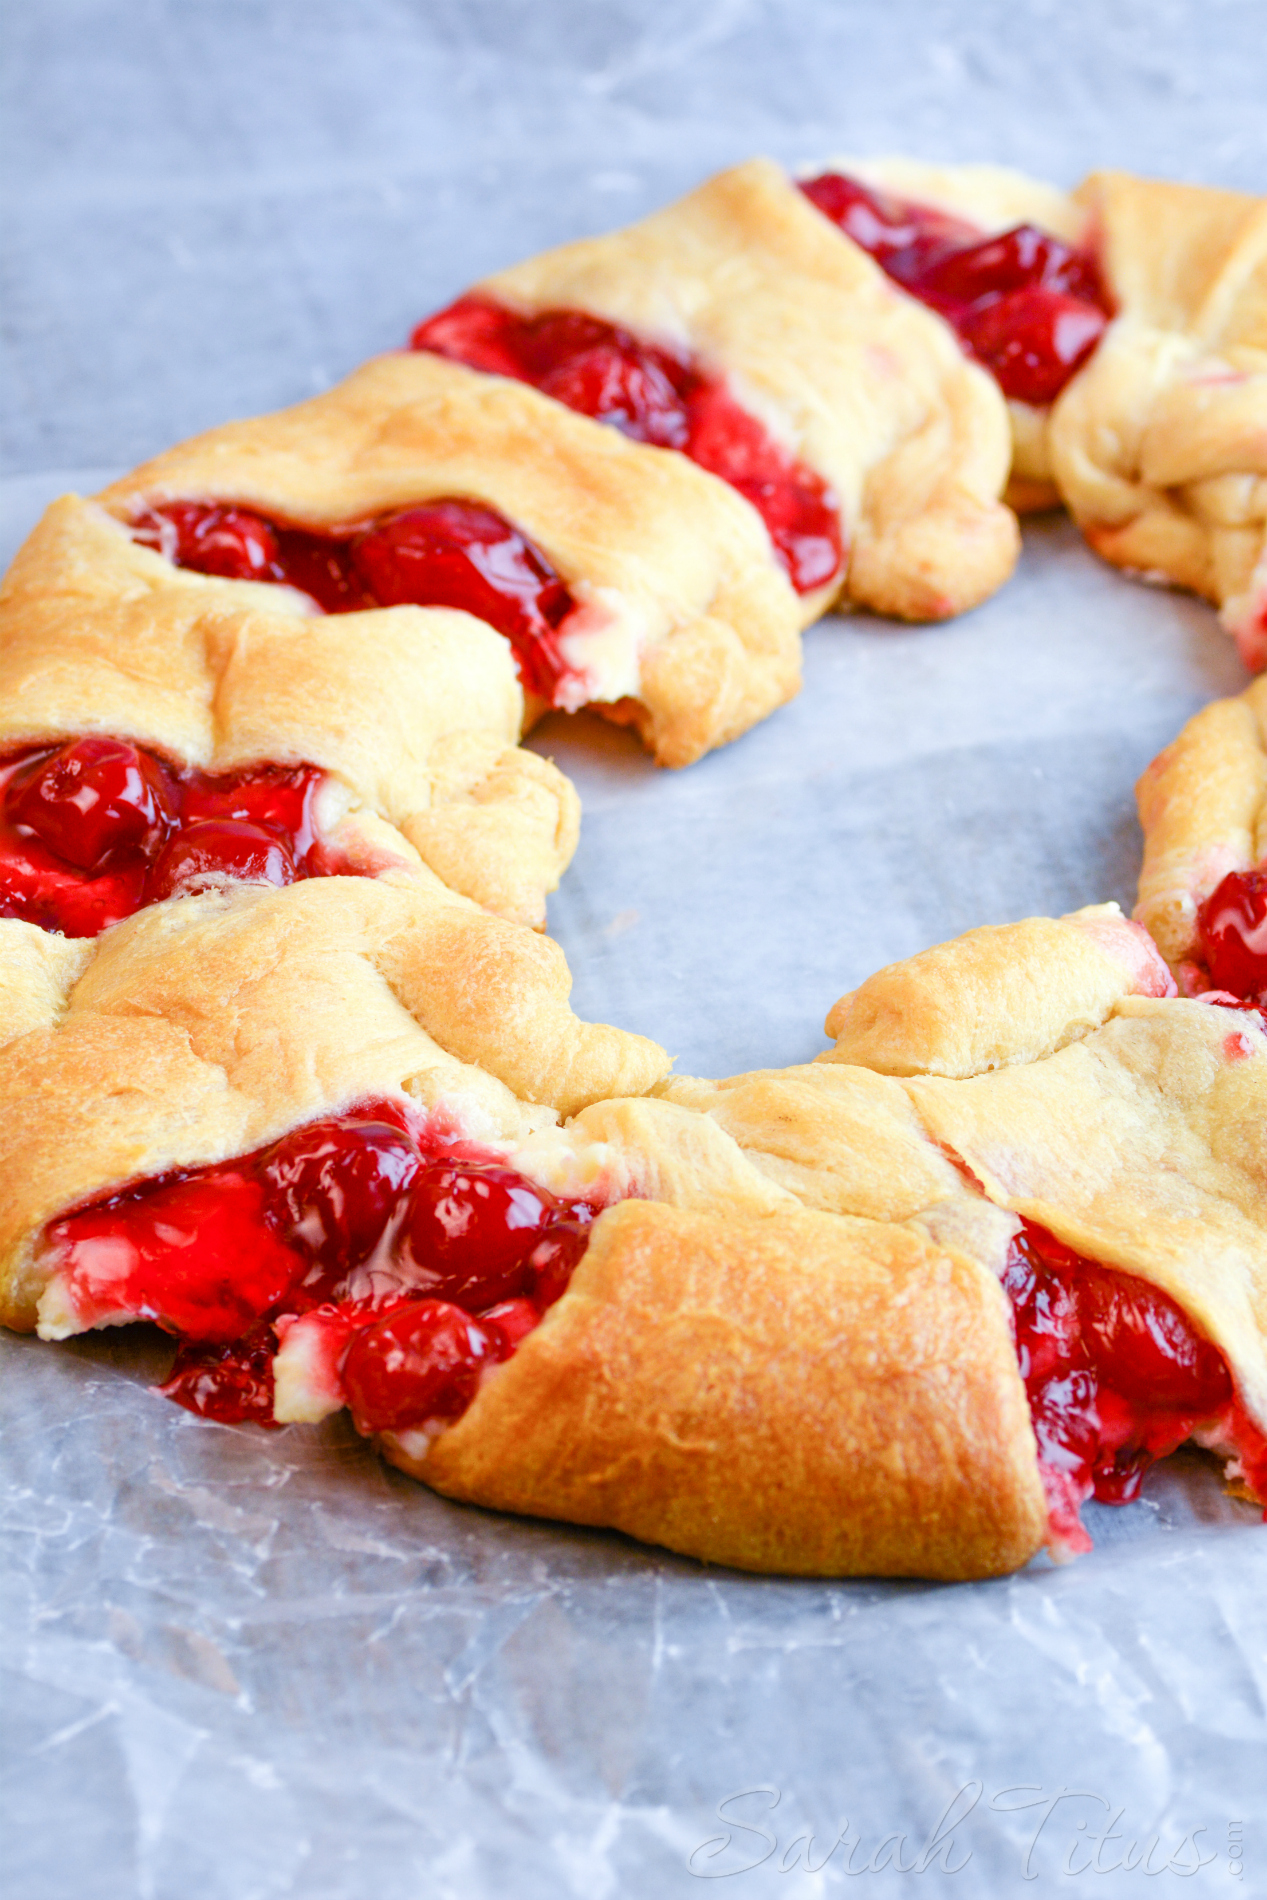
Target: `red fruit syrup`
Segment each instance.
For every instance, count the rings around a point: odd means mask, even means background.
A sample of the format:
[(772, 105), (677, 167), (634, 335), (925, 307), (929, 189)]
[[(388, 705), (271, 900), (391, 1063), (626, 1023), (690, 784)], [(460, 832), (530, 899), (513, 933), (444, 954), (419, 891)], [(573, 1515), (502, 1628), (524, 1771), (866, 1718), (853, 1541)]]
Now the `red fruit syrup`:
[(238, 505), (178, 501), (150, 511), (132, 523), (132, 537), (162, 553), (177, 566), (222, 578), (288, 585), (309, 596), (327, 615), (405, 604), (461, 609), (495, 627), (512, 645), (525, 690), (553, 704), (574, 674), (560, 647), (560, 629), (577, 604), (541, 550), (495, 511), (464, 499), (441, 499), (408, 508), (352, 530), (323, 532), (280, 524)]
[(1011, 1247), (1003, 1284), (1012, 1306), (1019, 1363), (1030, 1404), (1052, 1528), (1067, 1551), (1088, 1550), (1091, 1543), (1079, 1520), (1079, 1507), (1089, 1496), (1106, 1503), (1126, 1503), (1138, 1496), (1146, 1470), (1189, 1438), (1195, 1428), (1218, 1420), (1222, 1435), (1235, 1444), (1248, 1480), (1260, 1496), (1267, 1496), (1267, 1441), (1249, 1422), (1234, 1395), (1231, 1377), (1221, 1351), (1200, 1335), (1175, 1301), (1144, 1279), (1079, 1256), (1038, 1224), (1025, 1220)]
[(1025, 223), (991, 238), (963, 219), (870, 188), (840, 173), (825, 173), (801, 186), (809, 200), (911, 294), (940, 313), (956, 330), (968, 351), (992, 373), (1006, 396), (1037, 406), (1050, 404), (1092, 352), (1114, 311), (1093, 255)]
[(192, 1411), (226, 1422), (273, 1422), (273, 1359), (280, 1335), (301, 1316), (314, 1315), (338, 1337), (341, 1389), (361, 1430), (378, 1431), (455, 1418), (470, 1404), (485, 1368), (507, 1358), (565, 1290), (587, 1243), (594, 1206), (557, 1199), (484, 1149), (443, 1139), (397, 1103), (382, 1100), (300, 1127), (267, 1147), (229, 1162), (167, 1174), (111, 1194), (54, 1222), (47, 1231), (65, 1298), (83, 1326), (125, 1319), (150, 1319), (182, 1340), (164, 1393)]
[(220, 777), (169, 766), (144, 748), (112, 737), (86, 737), (57, 746), (27, 749), (0, 763), (0, 916), (19, 918), (70, 937), (88, 937), (159, 899), (236, 879), (261, 880), (278, 886), (348, 868), (316, 838), (312, 811), (324, 774), (316, 767), (267, 765)]
[(463, 297), (415, 328), (410, 347), (523, 381), (579, 412), (610, 424), (636, 441), (680, 451), (743, 494), (762, 517), (778, 556), (797, 592), (810, 593), (839, 577), (844, 555), (838, 500), (819, 476), (782, 450), (759, 421), (734, 400), (721, 380), (708, 377), (688, 358), (640, 341), (625, 329), (579, 311), (555, 310), (524, 318), (486, 298), (476, 295)]

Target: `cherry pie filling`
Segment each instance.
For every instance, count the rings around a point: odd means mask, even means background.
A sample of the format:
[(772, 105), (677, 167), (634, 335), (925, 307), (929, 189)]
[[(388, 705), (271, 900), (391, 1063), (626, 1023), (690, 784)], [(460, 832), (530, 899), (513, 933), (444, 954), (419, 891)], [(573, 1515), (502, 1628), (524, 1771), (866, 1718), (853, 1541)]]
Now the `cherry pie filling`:
[(566, 689), (578, 678), (563, 649), (564, 624), (578, 605), (541, 549), (494, 510), (464, 499), (441, 499), (404, 509), (346, 531), (324, 531), (286, 524), (236, 504), (182, 501), (155, 508), (131, 522), (132, 538), (157, 550), (178, 567), (221, 578), (287, 585), (310, 597), (326, 615), (402, 605), (461, 609), (491, 625), (510, 642), (525, 690), (553, 704), (572, 704)]
[(1202, 964), (1191, 967), (1189, 987), (1201, 985), (1253, 1008), (1267, 1004), (1267, 868), (1228, 873), (1198, 909), (1198, 935)]
[(625, 329), (577, 310), (559, 309), (523, 317), (484, 296), (468, 295), (416, 326), (409, 347), (527, 383), (578, 412), (614, 426), (633, 440), (679, 451), (739, 491), (760, 513), (778, 556), (797, 592), (809, 593), (837, 578), (845, 560), (838, 503), (825, 481), (782, 449), (761, 423), (734, 399), (721, 379), (709, 377), (689, 357), (643, 342)]
[(267, 764), (221, 776), (171, 766), (149, 750), (118, 738), (89, 736), (54, 746), (26, 748), (0, 762), (0, 916), (18, 918), (69, 937), (90, 937), (154, 901), (232, 879), (257, 880), (280, 886), (308, 877), (349, 873), (351, 867), (316, 835), (313, 809), (325, 775), (318, 767)]
[(807, 197), (854, 242), (867, 251), (892, 279), (951, 323), (968, 352), (992, 373), (1006, 396), (1038, 407), (1050, 404), (1091, 354), (1114, 311), (1094, 255), (1025, 223), (991, 238), (964, 219), (872, 189), (845, 175), (829, 172), (801, 185)]
[(1079, 1518), (1079, 1506), (1090, 1496), (1103, 1503), (1125, 1503), (1137, 1497), (1146, 1471), (1197, 1432), (1214, 1426), (1217, 1444), (1234, 1448), (1243, 1480), (1260, 1499), (1267, 1499), (1267, 1438), (1253, 1426), (1237, 1398), (1223, 1354), (1197, 1331), (1177, 1303), (1158, 1288), (1133, 1275), (1080, 1256), (1040, 1225), (1025, 1219), (1010, 1248), (1003, 1284), (1011, 1302), (1020, 1368), (1029, 1400), (1052, 1530), (1068, 1552), (1091, 1548)]
[(227, 1162), (168, 1173), (103, 1197), (53, 1222), (46, 1232), (62, 1294), (81, 1326), (148, 1319), (181, 1339), (164, 1394), (193, 1412), (224, 1422), (274, 1423), (274, 1357), (289, 1331), (301, 1322), (316, 1333), (340, 1393), (362, 1432), (408, 1429), (456, 1419), (468, 1407), (488, 1369), (507, 1359), (569, 1285), (597, 1208), (584, 1201), (563, 1201), (512, 1168), (492, 1150), (455, 1138), (436, 1116), (425, 1121), (399, 1103), (383, 1099), (300, 1127), (263, 1149)]

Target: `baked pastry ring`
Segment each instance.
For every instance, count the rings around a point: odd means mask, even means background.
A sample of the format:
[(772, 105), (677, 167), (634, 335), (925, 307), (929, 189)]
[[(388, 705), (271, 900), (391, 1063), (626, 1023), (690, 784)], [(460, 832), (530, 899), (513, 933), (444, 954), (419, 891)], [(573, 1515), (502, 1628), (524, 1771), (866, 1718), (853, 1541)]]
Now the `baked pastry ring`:
[[(680, 455), (626, 441), (522, 384), (417, 355), (372, 363), (326, 398), (173, 449), (91, 503), (59, 503), (25, 550), (0, 613), (13, 742), (121, 729), (183, 762), (313, 761), (362, 801), (350, 845), (378, 875), (216, 891), (156, 904), (88, 941), (0, 923), (0, 1287), (5, 1321), (52, 1337), (145, 1316), (187, 1336), (169, 1389), (199, 1410), (230, 1374), (262, 1418), (315, 1418), (344, 1403), (391, 1460), (456, 1498), (626, 1530), (710, 1560), (793, 1573), (997, 1575), (1047, 1544), (1058, 1556), (1084, 1546), (1082, 1498), (1131, 1496), (1149, 1462), (1192, 1435), (1252, 1497), (1267, 1499), (1267, 1184), (1261, 1139), (1267, 1034), (1256, 1011), (1184, 997), (1143, 932), (1110, 907), (975, 932), (875, 975), (830, 1012), (836, 1048), (815, 1064), (715, 1083), (676, 1077), (654, 1043), (573, 1017), (558, 949), (450, 888), (435, 872), (519, 916), (552, 874), (539, 805), (517, 887), (505, 834), (465, 856), (466, 804), (423, 865), (403, 834), (437, 806), (448, 747), (513, 780), (519, 701), (508, 648), (478, 620), (411, 607), (316, 621), (273, 584), (179, 572), (154, 546), (183, 518), (254, 509), (265, 534), (348, 535), (419, 502), (494, 509), (536, 543), (570, 601), (563, 705), (593, 694), (677, 764), (741, 730), (795, 688), (798, 604), (750, 507)], [(883, 287), (767, 167), (730, 175), (638, 231), (670, 259), (697, 250), (698, 348), (727, 327), (710, 288), (735, 222), (766, 194), (793, 251), (812, 246), (878, 297)], [(1255, 828), (1266, 770), (1252, 701), (1212, 716), (1172, 774), (1156, 859), (1177, 862), (1199, 831)], [(725, 372), (756, 387), (759, 330), (787, 301), (754, 293)], [(580, 250), (616, 283), (609, 321), (636, 322), (625, 237)], [(334, 1201), (375, 1218), (372, 1244), (338, 1256)], [(376, 1185), (327, 1194), (330, 1157), (350, 1158)], [(381, 645), (389, 692), (358, 677), (357, 643)], [(1221, 788), (1212, 820), (1182, 810), (1186, 780)], [(506, 1259), (473, 1272), (461, 1249), (488, 1231)], [(1211, 774), (1192, 764), (1212, 733), (1236, 754)], [(385, 758), (367, 754), (366, 719), (396, 734)], [(553, 792), (556, 854), (566, 798)]]
[[(757, 158), (713, 178), (678, 202), (621, 231), (564, 245), (481, 281), (467, 296), (532, 320), (550, 312), (583, 313), (615, 326), (724, 382), (743, 409), (763, 422), (783, 448), (829, 484), (841, 517), (847, 568), (801, 596), (807, 624), (838, 597), (913, 621), (940, 618), (972, 606), (996, 590), (1011, 572), (1019, 546), (1015, 524), (998, 500), (1007, 472), (1007, 422), (996, 386), (963, 353), (939, 321), (896, 290), (863, 253), (833, 230), (775, 163)], [(452, 316), (444, 312), (416, 332), (415, 345), (458, 354)]]
[(756, 514), (728, 487), (678, 455), (631, 442), (517, 382), (488, 377), (428, 354), (405, 354), (369, 362), (333, 390), (285, 411), (212, 430), (150, 461), (103, 492), (100, 504), (126, 522), (185, 500), (240, 504), (270, 520), (322, 531), (349, 530), (415, 504), (455, 496), (496, 511), (542, 549), (576, 606), (558, 632), (565, 665), (555, 702), (571, 709), (590, 701), (635, 725), (662, 764), (683, 765), (742, 732), (797, 692), (800, 607)]
[(319, 831), (331, 850), (358, 868), (425, 862), (455, 889), (504, 916), (539, 928), (545, 921), (545, 898), (570, 860), (579, 831), (579, 802), (569, 781), (551, 763), (516, 747), (524, 699), (504, 640), (466, 613), (408, 607), (314, 618), (290, 590), (181, 572), (156, 552), (137, 543), (99, 506), (68, 496), (48, 509), (0, 586), (0, 752), (96, 732), (134, 741), (176, 765), (221, 775), (263, 763), (315, 765), (327, 776), (317, 802)]

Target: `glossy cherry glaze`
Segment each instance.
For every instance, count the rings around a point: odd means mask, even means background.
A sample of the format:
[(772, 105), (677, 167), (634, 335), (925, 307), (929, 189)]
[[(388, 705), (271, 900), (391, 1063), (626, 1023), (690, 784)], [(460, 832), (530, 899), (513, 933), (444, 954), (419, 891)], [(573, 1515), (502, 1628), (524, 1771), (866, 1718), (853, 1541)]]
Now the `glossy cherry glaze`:
[(138, 745), (112, 738), (87, 737), (55, 747), (31, 748), (0, 762), (0, 916), (16, 917), (70, 937), (89, 937), (155, 900), (238, 879), (256, 879), (279, 885), (351, 868), (316, 838), (312, 809), (325, 774), (313, 766), (265, 766), (220, 777), (171, 767)]
[(1202, 951), (1211, 986), (1252, 1004), (1267, 1000), (1267, 869), (1229, 873), (1198, 909), (1198, 926)]
[(226, 1163), (171, 1173), (112, 1194), (53, 1223), (46, 1232), (68, 1302), (85, 1325), (123, 1318), (152, 1320), (183, 1340), (164, 1392), (187, 1408), (223, 1421), (272, 1420), (274, 1355), (280, 1334), (300, 1316), (316, 1314), (337, 1334), (344, 1395), (362, 1430), (398, 1429), (459, 1415), (474, 1395), (483, 1367), (507, 1357), (567, 1288), (596, 1210), (587, 1203), (561, 1201), (481, 1148), (450, 1139), (397, 1103), (376, 1102), (299, 1128), (269, 1146)]
[(740, 491), (762, 516), (777, 552), (797, 592), (812, 592), (840, 574), (844, 555), (838, 502), (821, 478), (784, 451), (759, 421), (737, 403), (720, 380), (707, 377), (688, 358), (641, 341), (625, 329), (579, 311), (556, 310), (525, 318), (481, 296), (467, 296), (420, 324), (413, 333), (410, 347), (523, 381), (581, 413), (613, 425), (634, 440), (681, 452)]
[(802, 185), (805, 195), (842, 231), (873, 256), (888, 275), (950, 322), (971, 354), (992, 372), (1006, 396), (1040, 407), (1052, 402), (1093, 350), (1112, 314), (1112, 306), (1093, 255), (1026, 224), (989, 238), (973, 225), (938, 210), (891, 196), (838, 173), (827, 173)]
[(574, 677), (560, 647), (560, 628), (577, 605), (542, 551), (495, 511), (468, 500), (440, 499), (402, 510), (349, 531), (327, 532), (283, 525), (237, 505), (177, 501), (149, 512), (132, 523), (133, 538), (159, 551), (179, 567), (223, 578), (288, 585), (309, 596), (327, 615), (403, 604), (466, 610), (503, 633), (514, 650), (525, 689), (554, 704), (564, 681)]
[(1260, 1481), (1267, 1485), (1267, 1445), (1236, 1404), (1230, 1375), (1220, 1350), (1199, 1335), (1180, 1307), (1164, 1292), (1140, 1278), (1077, 1255), (1038, 1224), (1026, 1220), (1012, 1245), (1003, 1283), (1012, 1305), (1019, 1362), (1029, 1399), (1053, 1528), (1070, 1550), (1090, 1548), (1078, 1517), (1080, 1504), (1091, 1496), (1110, 1504), (1134, 1500), (1149, 1466), (1181, 1445), (1197, 1427), (1220, 1418), (1230, 1418), (1252, 1456), (1262, 1464)]

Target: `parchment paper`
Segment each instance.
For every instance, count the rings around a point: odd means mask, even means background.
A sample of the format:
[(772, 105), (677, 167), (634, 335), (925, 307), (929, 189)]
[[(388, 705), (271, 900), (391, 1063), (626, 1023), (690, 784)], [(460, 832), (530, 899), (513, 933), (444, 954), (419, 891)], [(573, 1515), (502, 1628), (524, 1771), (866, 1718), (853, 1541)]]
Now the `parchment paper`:
[[(740, 1899), (845, 1893), (1267, 1892), (1267, 1533), (1195, 1454), (1169, 1461), (1132, 1508), (1089, 1508), (1093, 1555), (984, 1586), (783, 1583), (708, 1570), (620, 1539), (457, 1508), (382, 1468), (343, 1422), (270, 1434), (206, 1425), (149, 1393), (169, 1354), (158, 1334), (136, 1328), (60, 1347), (2, 1338), (5, 1887), (10, 1895), (219, 1900), (688, 1895), (719, 1876)], [(1065, 180), (1102, 161), (1264, 188), (1261, 15), (1255, 6), (768, 5), (394, 4), (182, 8), (165, 4), (14, 9), (10, 29), (10, 423), (0, 515), (6, 557), (50, 495), (92, 486), (183, 432), (319, 388), (484, 270), (551, 241), (628, 218), (755, 148), (793, 161), (845, 148), (1004, 159)], [(577, 1009), (660, 1037), (687, 1071), (715, 1074), (809, 1058), (833, 999), (877, 965), (975, 924), (1132, 894), (1138, 854), (1133, 777), (1198, 704), (1244, 679), (1208, 608), (1112, 575), (1059, 518), (1029, 527), (1021, 573), (991, 604), (949, 627), (914, 631), (857, 617), (810, 632), (802, 698), (755, 733), (681, 775), (657, 773), (629, 737), (586, 717), (550, 719), (531, 741), (574, 775), (586, 804), (582, 847), (550, 914), (574, 970)]]

